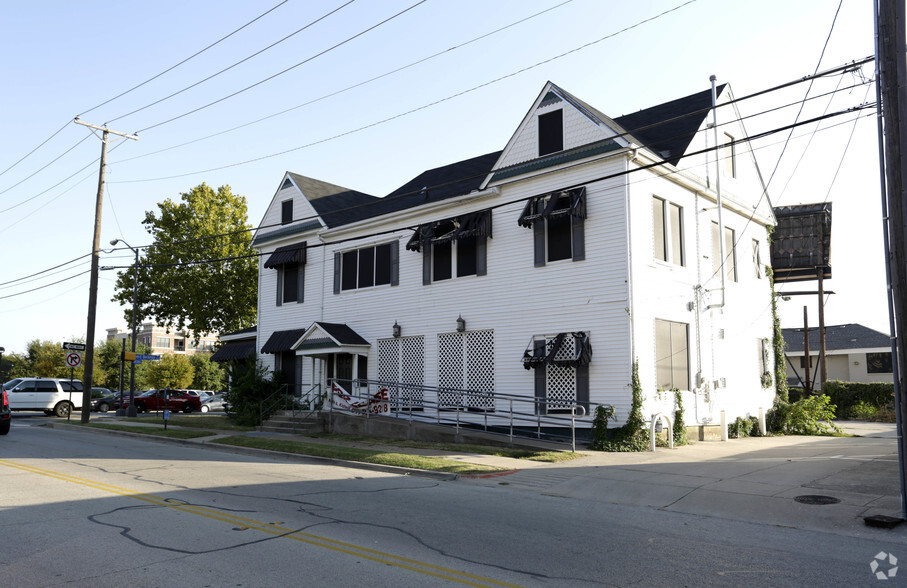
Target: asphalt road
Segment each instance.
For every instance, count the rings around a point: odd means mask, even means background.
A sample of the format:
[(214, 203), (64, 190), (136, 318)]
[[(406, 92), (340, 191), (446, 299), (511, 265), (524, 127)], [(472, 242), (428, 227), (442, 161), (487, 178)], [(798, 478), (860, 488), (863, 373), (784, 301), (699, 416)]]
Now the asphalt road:
[(878, 585), (869, 564), (880, 551), (907, 555), (903, 534), (888, 535), (885, 541), (693, 515), (664, 510), (541, 495), (463, 481), (448, 482), (355, 469), (274, 460), (93, 432), (43, 428), (39, 417), (17, 419), (10, 435), (0, 438), (0, 585), (21, 586), (384, 586), (430, 586), (456, 583), (476, 586), (709, 585), (763, 584), (773, 586)]

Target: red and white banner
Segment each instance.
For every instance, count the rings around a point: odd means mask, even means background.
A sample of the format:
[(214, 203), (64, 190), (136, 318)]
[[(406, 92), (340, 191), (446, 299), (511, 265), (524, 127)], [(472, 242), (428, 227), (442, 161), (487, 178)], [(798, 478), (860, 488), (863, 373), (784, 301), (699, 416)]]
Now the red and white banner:
[(354, 402), (351, 396), (340, 386), (333, 382), (331, 402), (334, 407), (355, 412), (367, 412), (373, 414), (386, 414), (390, 413), (389, 402), (388, 390), (384, 387), (372, 396), (363, 401)]

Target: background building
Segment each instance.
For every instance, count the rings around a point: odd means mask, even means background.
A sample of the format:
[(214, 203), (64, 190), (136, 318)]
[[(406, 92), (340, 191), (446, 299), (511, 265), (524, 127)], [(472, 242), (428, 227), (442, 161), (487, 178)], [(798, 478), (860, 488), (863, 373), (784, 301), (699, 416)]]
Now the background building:
[[(152, 354), (175, 353), (190, 355), (201, 352), (213, 352), (218, 339), (218, 333), (209, 333), (199, 338), (197, 344), (192, 333), (185, 331), (177, 331), (168, 329), (150, 322), (145, 322), (137, 328), (137, 343), (143, 344), (150, 348)], [(107, 340), (128, 340), (131, 334), (130, 329), (107, 328)]]

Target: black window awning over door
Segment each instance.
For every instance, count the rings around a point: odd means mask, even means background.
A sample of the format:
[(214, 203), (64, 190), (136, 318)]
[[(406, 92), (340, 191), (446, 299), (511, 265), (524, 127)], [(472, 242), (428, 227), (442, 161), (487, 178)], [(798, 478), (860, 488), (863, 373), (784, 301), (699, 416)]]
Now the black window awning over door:
[(268, 340), (261, 349), (261, 353), (275, 354), (292, 350), (293, 346), (302, 336), (306, 331), (306, 329), (293, 329), (295, 330), (276, 331), (272, 333)]
[(537, 222), (541, 220), (563, 216), (586, 218), (586, 188), (583, 186), (575, 189), (551, 192), (533, 197), (528, 201), (518, 220), (519, 225), (530, 229)]
[(264, 263), (264, 268), (276, 268), (289, 263), (296, 263), (305, 264), (307, 255), (307, 244), (304, 242), (302, 243), (285, 246), (277, 248)]
[[(591, 360), (592, 350), (588, 332), (564, 332), (556, 335), (550, 349), (546, 352), (538, 353), (535, 349), (535, 339), (524, 352), (522, 362), (525, 369), (535, 369), (543, 366), (554, 365), (568, 367), (576, 367), (587, 366)], [(575, 340), (574, 352), (570, 357), (565, 357), (560, 352), (564, 342), (569, 337)]]
[(466, 214), (457, 217), (420, 225), (415, 231), (413, 236), (406, 245), (406, 250), (420, 251), (425, 243), (442, 243), (470, 237), (492, 237), (492, 215), (490, 209)]

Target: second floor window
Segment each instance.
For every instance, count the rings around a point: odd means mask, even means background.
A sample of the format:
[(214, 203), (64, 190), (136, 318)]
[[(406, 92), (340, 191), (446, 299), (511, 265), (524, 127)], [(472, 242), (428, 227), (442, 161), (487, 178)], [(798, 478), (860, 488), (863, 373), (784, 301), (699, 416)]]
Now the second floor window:
[(335, 253), (334, 294), (342, 291), (366, 288), (383, 285), (389, 285), (396, 286), (399, 281), (398, 274), (399, 241)]
[(156, 337), (156, 347), (163, 348), (170, 348), (171, 343), (171, 339), (168, 337)]
[(518, 221), (518, 225), (533, 229), (534, 237), (534, 265), (538, 267), (543, 266), (548, 262), (570, 259), (577, 261), (585, 259), (584, 223), (586, 216), (586, 190), (584, 186), (576, 189), (558, 191), (534, 197), (528, 201)]
[(281, 224), (290, 224), (293, 220), (293, 203), (292, 199), (281, 202)]
[(653, 223), (654, 257), (658, 260), (683, 266), (685, 263), (683, 241), (683, 232), (682, 211), (681, 207), (658, 197), (653, 197)]
[(712, 222), (712, 267), (714, 276), (720, 276), (720, 270), (723, 264), (727, 281), (737, 282), (736, 262), (735, 239), (735, 231), (727, 226), (724, 227), (724, 237), (725, 241), (724, 246), (724, 259), (722, 260), (719, 237), (719, 226), (717, 222)]
[(490, 210), (483, 210), (436, 222), (420, 225), (406, 246), (408, 250), (421, 251), (423, 255), (423, 284), (428, 286), (431, 282), (472, 275), (485, 275), (487, 271), (487, 239), (492, 236), (492, 215)]
[(264, 263), (264, 268), (277, 269), (276, 305), (280, 306), (287, 303), (302, 303), (304, 299), (304, 273), (307, 256), (307, 246), (305, 242), (277, 248)]

